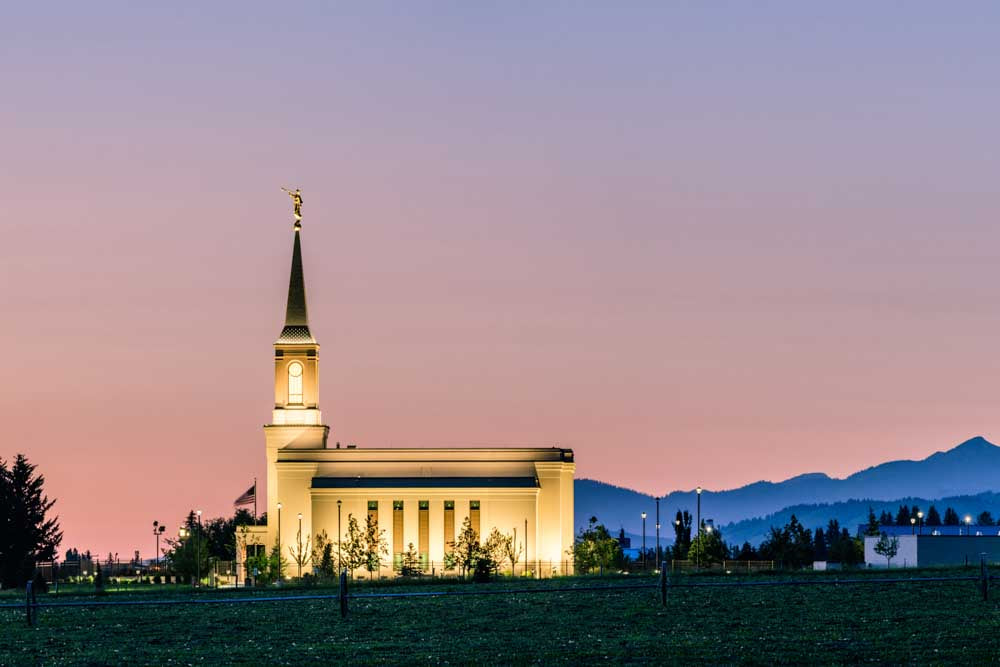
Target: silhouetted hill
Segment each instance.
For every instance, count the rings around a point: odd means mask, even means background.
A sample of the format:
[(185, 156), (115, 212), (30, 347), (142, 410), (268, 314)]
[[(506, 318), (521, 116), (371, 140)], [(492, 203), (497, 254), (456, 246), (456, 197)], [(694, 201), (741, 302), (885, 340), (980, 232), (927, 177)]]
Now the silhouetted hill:
[[(735, 489), (719, 491), (704, 490), (702, 496), (702, 518), (713, 520), (721, 526), (775, 514), (786, 508), (863, 499), (865, 515), (868, 505), (881, 501), (895, 510), (899, 499), (910, 497), (935, 500), (950, 497), (973, 496), (986, 492), (1000, 491), (1000, 448), (977, 436), (947, 451), (936, 453), (920, 461), (904, 460), (887, 462), (855, 473), (843, 479), (832, 478), (822, 473), (803, 474), (778, 483), (761, 481)], [(640, 512), (647, 511), (647, 535), (654, 534), (654, 500), (652, 496), (593, 480), (581, 479), (575, 483), (575, 520), (578, 528), (584, 525), (590, 516), (596, 516), (613, 531), (623, 526), (628, 534), (641, 533)], [(677, 509), (686, 509), (695, 515), (696, 493), (692, 491), (673, 491), (661, 501), (662, 535), (672, 536), (671, 523)], [(728, 542), (736, 539), (727, 535)]]
[[(807, 528), (813, 530), (818, 527), (826, 528), (829, 519), (837, 519), (840, 524), (854, 534), (858, 526), (866, 523), (870, 506), (878, 517), (884, 509), (895, 515), (900, 505), (916, 506), (925, 509), (933, 504), (942, 516), (946, 507), (952, 507), (961, 516), (968, 514), (975, 518), (982, 511), (990, 511), (995, 518), (1000, 510), (1000, 493), (987, 492), (982, 494), (957, 496), (934, 499), (915, 497), (907, 497), (888, 502), (884, 501), (853, 500), (842, 502), (791, 506), (762, 518), (753, 518), (720, 527), (726, 543), (742, 543), (747, 540), (756, 546), (766, 537), (771, 526), (784, 526), (793, 514)], [(925, 533), (933, 529), (925, 526)]]

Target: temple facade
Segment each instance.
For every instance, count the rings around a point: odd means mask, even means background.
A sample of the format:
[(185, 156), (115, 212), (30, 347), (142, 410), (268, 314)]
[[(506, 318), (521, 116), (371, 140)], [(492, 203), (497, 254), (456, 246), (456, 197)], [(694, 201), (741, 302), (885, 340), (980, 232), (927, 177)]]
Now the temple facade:
[[(513, 538), (521, 553), (519, 566), (542, 576), (571, 571), (569, 551), (574, 539), (574, 462), (572, 450), (559, 448), (377, 448), (331, 445), (329, 426), (324, 423), (319, 400), (320, 347), (309, 326), (302, 256), (301, 226), (295, 226), (285, 323), (274, 345), (274, 404), (270, 423), (264, 426), (267, 469), (267, 525), (254, 527), (239, 540), (238, 558), (242, 561), (252, 549), (271, 550), (277, 543), (289, 563), (287, 577), (299, 574), (293, 551), (323, 531), (331, 541), (346, 533), (352, 515), (363, 528), (369, 516), (383, 532), (388, 552), (379, 568), (380, 576), (390, 576), (400, 565), (403, 553), (412, 544), (423, 570), (440, 573), (466, 518), (483, 541), (494, 528)], [(301, 571), (312, 571), (311, 561)]]

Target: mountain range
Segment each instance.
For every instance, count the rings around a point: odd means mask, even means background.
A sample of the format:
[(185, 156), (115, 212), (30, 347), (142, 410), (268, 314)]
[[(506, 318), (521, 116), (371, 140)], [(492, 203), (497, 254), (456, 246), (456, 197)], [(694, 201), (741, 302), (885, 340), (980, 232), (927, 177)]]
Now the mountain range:
[[(975, 437), (948, 450), (935, 453), (921, 460), (896, 460), (868, 468), (841, 479), (831, 477), (823, 473), (808, 473), (779, 482), (759, 481), (736, 489), (717, 491), (703, 489), (700, 515), (721, 527), (727, 542), (748, 540), (755, 544), (762, 539), (771, 525), (784, 525), (793, 511), (806, 527), (824, 526), (829, 518), (837, 518), (842, 525), (852, 529), (866, 517), (869, 504), (877, 514), (883, 509), (894, 511), (903, 502), (924, 507), (933, 501), (941, 512), (949, 503), (961, 513), (988, 510), (996, 515), (1000, 500), (993, 492), (1000, 491), (1000, 448), (981, 437)], [(651, 495), (589, 479), (580, 479), (575, 482), (575, 521), (578, 528), (585, 525), (592, 515), (612, 530), (624, 529), (628, 535), (641, 535), (641, 512), (647, 512), (647, 540), (651, 546), (655, 520), (655, 499)], [(661, 499), (661, 536), (665, 544), (672, 540), (672, 520), (678, 508), (695, 514), (696, 492), (692, 491), (673, 491)]]

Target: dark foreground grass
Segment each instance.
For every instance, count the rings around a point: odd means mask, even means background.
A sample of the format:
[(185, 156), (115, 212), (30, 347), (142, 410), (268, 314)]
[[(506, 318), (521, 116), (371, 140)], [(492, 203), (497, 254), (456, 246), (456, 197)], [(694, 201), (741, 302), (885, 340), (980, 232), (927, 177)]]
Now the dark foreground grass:
[(1000, 607), (996, 601), (983, 602), (974, 582), (914, 583), (808, 587), (680, 588), (671, 590), (667, 607), (661, 606), (655, 590), (589, 591), (440, 598), (352, 600), (350, 618), (341, 620), (336, 600), (188, 606), (42, 609), (38, 627), (26, 628), (23, 610), (0, 610), (0, 663), (15, 665), (105, 665), (330, 664), (336, 662), (380, 664), (494, 664), (632, 662), (663, 663), (848, 664), (984, 664), (1000, 660)]

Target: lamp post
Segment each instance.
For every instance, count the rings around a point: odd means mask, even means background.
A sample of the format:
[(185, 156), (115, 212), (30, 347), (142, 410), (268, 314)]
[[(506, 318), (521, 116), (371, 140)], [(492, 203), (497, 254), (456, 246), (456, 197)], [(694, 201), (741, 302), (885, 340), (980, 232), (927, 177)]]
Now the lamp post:
[(917, 512), (918, 522), (918, 534), (922, 534), (922, 523), (924, 515), (923, 511), (919, 511)]
[(645, 571), (646, 557), (646, 521), (647, 515), (646, 511), (641, 513), (642, 523), (642, 567)]
[(338, 499), (337, 503), (338, 513), (338, 555), (337, 562), (338, 574), (342, 569), (342, 549), (341, 544), (342, 540), (341, 515), (342, 500)]
[(156, 550), (154, 556), (154, 561), (158, 572), (159, 569), (159, 557), (160, 553), (159, 542), (160, 537), (165, 531), (165, 525), (160, 525), (158, 521), (154, 520), (153, 523), (153, 531), (156, 541)]
[[(182, 548), (186, 555), (187, 549), (187, 539), (189, 531), (183, 526), (179, 528), (178, 534), (182, 544)], [(176, 571), (174, 574), (177, 575)]]
[(916, 533), (916, 518), (912, 517), (910, 518), (911, 528), (911, 535), (915, 535)]
[(966, 536), (970, 536), (971, 534), (971, 521), (972, 519), (970, 515), (966, 515), (964, 519), (965, 520), (966, 528)]
[(195, 547), (196, 551), (195, 555), (196, 559), (196, 587), (200, 587), (200, 544), (202, 528), (201, 520), (202, 512), (200, 509), (196, 511), (198, 522), (198, 529), (196, 535), (196, 543)]
[(281, 585), (281, 562), (282, 558), (281, 549), (281, 517), (282, 503), (278, 501), (277, 506), (278, 513), (277, 530), (277, 545), (278, 549), (277, 560), (277, 567), (278, 575), (277, 577), (278, 585)]
[(303, 516), (301, 512), (297, 513), (298, 523), (297, 543), (296, 547), (297, 551), (297, 559), (298, 577), (301, 578), (301, 569), (302, 555), (301, 551), (302, 547), (302, 520)]
[(659, 570), (659, 561), (660, 555), (659, 551), (660, 547), (660, 498), (656, 497), (656, 518), (655, 529), (656, 533), (655, 548), (655, 556), (654, 561), (656, 570)]
[(696, 512), (697, 516), (697, 530), (696, 537), (699, 538), (699, 551), (696, 553), (697, 557), (696, 566), (700, 568), (700, 538), (702, 529), (701, 525), (700, 510), (702, 489), (699, 485), (696, 489), (697, 497), (697, 508)]

